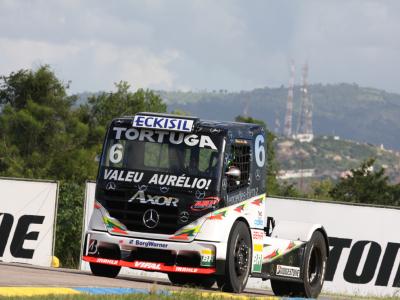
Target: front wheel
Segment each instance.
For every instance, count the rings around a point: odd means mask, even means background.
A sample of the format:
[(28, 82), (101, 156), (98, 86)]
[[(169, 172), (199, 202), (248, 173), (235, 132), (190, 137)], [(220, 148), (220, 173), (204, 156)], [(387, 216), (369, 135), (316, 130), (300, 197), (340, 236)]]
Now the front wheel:
[(327, 258), (327, 249), (325, 239), (323, 235), (320, 231), (315, 231), (307, 244), (304, 259), (302, 271), (303, 282), (301, 283), (276, 280), (271, 279), (271, 286), (275, 295), (280, 296), (290, 296), (310, 298), (317, 298), (321, 291), (324, 281)]
[[(113, 278), (117, 277), (120, 271), (121, 267), (119, 266), (114, 266), (103, 264), (93, 263), (89, 263), (92, 274), (96, 276), (106, 277)], [(120, 255), (119, 252), (114, 249), (100, 248), (98, 251), (98, 256), (103, 258), (116, 259), (120, 259)]]
[(237, 221), (233, 226), (228, 240), (228, 244), (225, 267), (225, 274), (217, 277), (217, 284), (219, 288), (226, 292), (230, 292), (239, 293), (243, 291), (246, 285), (250, 271), (250, 267), (252, 254), (252, 248), (250, 232), (248, 227), (243, 221)]

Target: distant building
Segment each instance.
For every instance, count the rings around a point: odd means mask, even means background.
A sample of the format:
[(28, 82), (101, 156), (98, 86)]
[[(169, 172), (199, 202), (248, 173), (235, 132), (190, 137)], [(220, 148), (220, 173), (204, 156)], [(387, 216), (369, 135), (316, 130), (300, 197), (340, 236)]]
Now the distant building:
[(279, 171), (277, 178), (282, 180), (300, 178), (304, 178), (313, 177), (315, 172), (315, 170), (313, 169), (301, 169), (299, 170), (283, 170)]
[(314, 135), (311, 133), (305, 133), (301, 134), (297, 134), (293, 136), (294, 139), (299, 141), (302, 142), (310, 142), (314, 139)]

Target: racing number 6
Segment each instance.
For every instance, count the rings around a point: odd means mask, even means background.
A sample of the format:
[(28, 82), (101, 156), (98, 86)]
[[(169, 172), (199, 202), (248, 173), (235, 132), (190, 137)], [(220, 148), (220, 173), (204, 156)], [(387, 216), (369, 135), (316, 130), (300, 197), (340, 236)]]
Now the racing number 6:
[(258, 167), (263, 167), (265, 163), (265, 153), (264, 140), (264, 136), (262, 135), (258, 135), (255, 140), (255, 157)]
[(120, 144), (115, 144), (110, 148), (109, 155), (109, 159), (113, 164), (117, 164), (118, 163), (122, 160), (123, 154), (122, 149), (123, 151), (123, 146)]

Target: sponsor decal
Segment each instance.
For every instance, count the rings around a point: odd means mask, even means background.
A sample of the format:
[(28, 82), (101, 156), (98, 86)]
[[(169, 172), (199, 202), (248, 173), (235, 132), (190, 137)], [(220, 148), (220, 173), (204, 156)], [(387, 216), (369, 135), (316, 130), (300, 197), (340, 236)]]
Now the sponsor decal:
[(119, 260), (118, 262), (118, 260), (108, 259), (102, 258), (98, 258), (97, 257), (96, 262), (99, 263), (110, 265), (118, 265)]
[(264, 222), (263, 224), (263, 219), (255, 219), (254, 221), (254, 225), (257, 226), (263, 226)]
[(256, 253), (253, 255), (252, 272), (256, 273), (260, 273), (262, 270), (262, 262), (263, 258), (261, 253)]
[(89, 243), (88, 252), (88, 254), (96, 254), (98, 249), (97, 244), (97, 240), (95, 240), (91, 239)]
[(214, 251), (211, 249), (204, 249), (200, 251), (201, 255), (201, 260), (200, 265), (206, 267), (210, 267), (214, 265), (215, 261), (215, 251)]
[(144, 173), (143, 172), (129, 171), (124, 170), (108, 169), (106, 168), (104, 172), (104, 179), (107, 180), (111, 180), (123, 182), (129, 182), (138, 183), (142, 181)]
[(251, 202), (253, 204), (257, 206), (260, 206), (263, 202), (265, 198), (263, 196)]
[(235, 204), (240, 202), (245, 201), (258, 195), (259, 195), (258, 191), (258, 187), (254, 188), (252, 188), (248, 187), (245, 191), (240, 191), (235, 194), (231, 195), (228, 195), (227, 200), (228, 204), (230, 205)]
[(134, 261), (134, 268), (144, 269), (153, 270), (161, 270), (161, 264), (159, 263), (146, 262), (140, 261)]
[[(35, 251), (35, 249), (30, 249), (23, 246), (28, 244), (32, 246), (33, 241), (37, 241), (39, 236), (40, 232), (36, 231), (30, 231), (29, 227), (34, 224), (43, 224), (46, 216), (32, 215), (23, 215), (16, 221), (16, 225), (14, 233), (11, 237), (11, 243), (9, 247), (9, 251), (13, 257), (18, 258), (32, 259)], [(9, 239), (14, 222), (14, 215), (7, 213), (0, 213), (0, 258), (3, 257), (4, 252)], [(30, 241), (26, 243), (25, 241)]]
[(215, 261), (215, 257), (213, 256), (208, 255), (206, 256), (201, 256), (200, 266), (206, 267), (210, 267), (214, 265)]
[(130, 240), (129, 243), (129, 244), (134, 245), (139, 247), (152, 248), (164, 248), (164, 249), (168, 248), (168, 244), (164, 243), (162, 243), (154, 241), (135, 240)]
[(195, 201), (193, 205), (189, 208), (193, 211), (201, 211), (213, 208), (220, 202), (220, 198), (216, 197), (207, 197), (203, 199)]
[(123, 267), (127, 267), (136, 269), (149, 270), (168, 272), (192, 273), (205, 274), (212, 274), (216, 272), (216, 269), (211, 267), (202, 268), (198, 268), (179, 266), (168, 266), (163, 263), (152, 262), (140, 261), (136, 261), (130, 262), (122, 260), (117, 260), (101, 258), (98, 258), (90, 256), (83, 256), (82, 258), (84, 261), (112, 265), (118, 265)]
[(174, 131), (191, 132), (193, 127), (194, 121), (189, 119), (174, 118), (168, 117), (155, 116), (135, 115), (133, 122), (133, 127), (147, 128), (154, 129), (164, 129)]
[(163, 206), (172, 206), (177, 207), (179, 200), (178, 198), (163, 196), (153, 196), (149, 194), (145, 194), (145, 192), (140, 190), (139, 189), (127, 202), (131, 202), (138, 199), (141, 204), (149, 204)]
[[(212, 181), (211, 179), (191, 177), (184, 174), (180, 176), (173, 175), (167, 174), (153, 174), (147, 183), (161, 186), (159, 190), (163, 193), (167, 193), (169, 186), (183, 188), (198, 189), (198, 193), (204, 197), (205, 191), (201, 190), (208, 190), (210, 185)], [(143, 183), (144, 172), (131, 171), (115, 169), (110, 169), (106, 168), (104, 172), (103, 180), (112, 180), (122, 182), (139, 183)], [(106, 189), (109, 190), (115, 190), (116, 186), (114, 182), (107, 182)], [(138, 187), (139, 191), (147, 191), (147, 184), (139, 184)], [(112, 185), (114, 188), (112, 189), (108, 188)]]
[(263, 245), (261, 244), (254, 244), (253, 248), (255, 252), (262, 252), (263, 250)]
[(202, 250), (201, 251), (201, 255), (214, 255), (215, 253), (215, 251), (211, 249), (204, 249)]
[(361, 285), (371, 283), (377, 286), (385, 286), (400, 287), (400, 264), (395, 265), (400, 251), (400, 243), (396, 242), (388, 242), (383, 245), (375, 241), (367, 240), (355, 240), (346, 238), (330, 237), (329, 244), (331, 248), (325, 278), (326, 281), (333, 281), (335, 277), (339, 261), (346, 260), (342, 276), (346, 282)]
[(296, 278), (300, 278), (300, 269), (299, 267), (295, 267), (282, 265), (277, 265), (276, 268), (276, 275), (280, 276)]
[[(264, 262), (266, 262), (270, 261), (287, 254), (292, 251), (298, 248), (304, 244), (304, 242), (296, 241), (290, 241), (287, 246), (279, 248), (274, 249), (272, 252), (265, 256), (264, 257)], [(273, 245), (266, 244), (265, 246), (264, 244), (264, 248), (272, 247)]]
[(199, 225), (193, 228), (184, 229), (179, 231), (169, 238), (169, 239), (176, 240), (188, 240), (195, 236), (200, 230), (201, 225)]
[(148, 183), (163, 186), (168, 186), (188, 188), (192, 189), (196, 188), (200, 190), (203, 189), (207, 190), (212, 180), (210, 179), (189, 177), (184, 174), (180, 176), (165, 174), (154, 174), (151, 178)]
[(239, 212), (237, 213), (241, 213), (245, 210), (243, 209), (248, 205), (247, 201), (246, 203), (239, 205), (233, 209), (235, 210), (233, 211)]
[(128, 234), (126, 226), (124, 225), (116, 219), (109, 216), (104, 216), (103, 219), (104, 222), (107, 228), (107, 229), (111, 230), (111, 232), (115, 233), (124, 234), (124, 235)]
[(222, 211), (218, 211), (214, 213), (210, 216), (209, 215), (208, 219), (213, 220), (222, 220), (225, 216), (226, 218), (226, 215), (228, 211), (228, 210), (227, 211), (226, 209)]
[(260, 241), (260, 240), (262, 241), (264, 237), (265, 233), (264, 235), (264, 231), (260, 230), (252, 230), (252, 234), (253, 240), (256, 240)]
[(178, 272), (193, 273), (198, 273), (198, 268), (184, 267), (182, 267), (176, 266), (175, 269)]
[(292, 240), (287, 247), (286, 250), (290, 250), (293, 249), (296, 245)]
[(142, 129), (141, 130), (134, 128), (113, 127), (113, 131), (115, 132), (115, 139), (119, 141), (122, 137), (127, 140), (134, 140), (157, 143), (163, 143), (167, 140), (172, 144), (176, 144), (178, 145), (183, 143), (188, 146), (192, 147), (197, 146), (201, 148), (207, 148), (215, 150), (218, 150), (210, 136), (206, 135), (187, 134), (180, 132), (175, 132), (156, 130), (158, 131)]
[(264, 255), (264, 260), (267, 260), (268, 261), (279, 256), (280, 254), (279, 249), (275, 249), (273, 252), (265, 256)]

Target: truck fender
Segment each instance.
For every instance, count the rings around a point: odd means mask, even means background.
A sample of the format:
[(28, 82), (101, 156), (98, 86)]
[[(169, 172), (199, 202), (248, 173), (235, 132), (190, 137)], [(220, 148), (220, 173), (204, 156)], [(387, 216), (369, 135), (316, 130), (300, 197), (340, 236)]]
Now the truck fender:
[(227, 243), (228, 241), (229, 235), (233, 225), (237, 220), (241, 220), (248, 226), (250, 231), (249, 222), (243, 217), (236, 217), (232, 218), (228, 218), (221, 220), (216, 221), (207, 219), (203, 224), (198, 234), (194, 240), (203, 240), (217, 242)]
[(101, 210), (102, 209), (94, 209), (92, 215), (90, 219), (89, 226), (88, 225), (89, 230), (96, 230), (103, 231), (107, 231), (105, 224), (103, 220), (103, 216)]
[(319, 224), (307, 223), (303, 222), (283, 221), (279, 221), (274, 228), (270, 236), (273, 238), (285, 239), (295, 241), (301, 241), (308, 242), (312, 236), (315, 231), (320, 231), (324, 236), (327, 248), (327, 253), (329, 253), (329, 243), (328, 236), (323, 226)]

